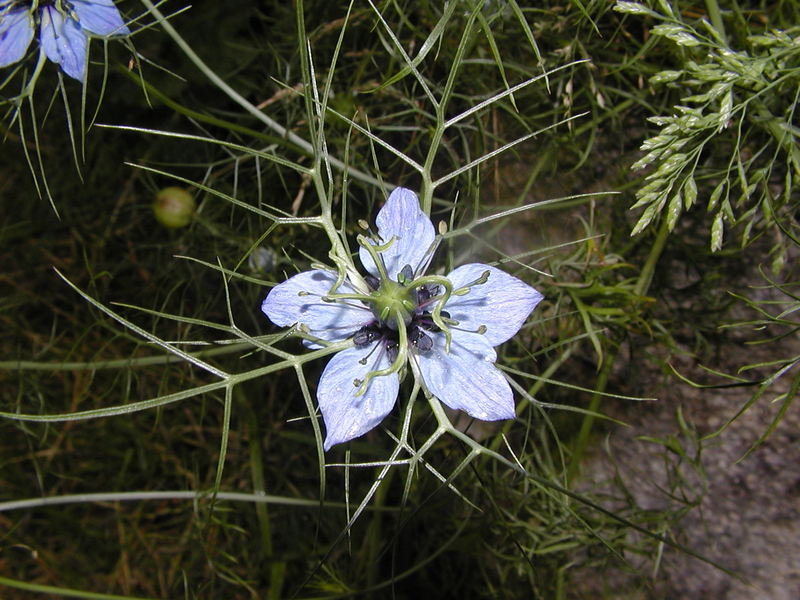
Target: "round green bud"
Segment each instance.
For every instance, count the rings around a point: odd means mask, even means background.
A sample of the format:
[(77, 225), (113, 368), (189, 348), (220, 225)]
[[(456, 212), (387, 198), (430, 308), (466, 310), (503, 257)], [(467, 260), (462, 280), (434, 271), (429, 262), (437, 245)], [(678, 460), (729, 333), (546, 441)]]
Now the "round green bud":
[(153, 206), (154, 216), (160, 224), (168, 228), (179, 228), (187, 226), (191, 221), (194, 215), (196, 208), (196, 204), (192, 195), (186, 190), (179, 187), (173, 186), (161, 189), (158, 193)]
[(263, 246), (257, 246), (250, 254), (248, 258), (248, 265), (251, 270), (256, 273), (268, 273), (273, 270), (278, 263), (280, 258), (275, 250), (269, 247)]

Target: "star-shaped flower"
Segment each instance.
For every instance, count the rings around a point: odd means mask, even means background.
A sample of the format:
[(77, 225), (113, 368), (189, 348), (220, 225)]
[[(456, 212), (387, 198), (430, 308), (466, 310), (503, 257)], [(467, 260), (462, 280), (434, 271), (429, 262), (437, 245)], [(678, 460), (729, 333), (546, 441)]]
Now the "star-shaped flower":
[(50, 60), (60, 65), (63, 71), (72, 78), (83, 80), (87, 49), (87, 36), (91, 33), (103, 36), (128, 34), (129, 32), (112, 0), (39, 0), (35, 2), (20, 0), (0, 0), (0, 67), (11, 65), (23, 59), (33, 38), (36, 27), (39, 26), (39, 38), (42, 49)]
[[(352, 338), (353, 345), (335, 354), (323, 371), (316, 394), (326, 427), (325, 449), (360, 436), (378, 425), (395, 405), (402, 373), (409, 361), (428, 391), (449, 407), (465, 411), (474, 418), (490, 421), (514, 418), (515, 412), (513, 393), (507, 380), (494, 364), (497, 357), (494, 347), (514, 336), (543, 296), (524, 282), (494, 267), (476, 263), (459, 266), (445, 277), (425, 274), (437, 242), (433, 223), (421, 209), (415, 192), (397, 187), (377, 215), (378, 232), (371, 239), (360, 236), (360, 260), (369, 275), (363, 277), (352, 271), (342, 281), (337, 272), (317, 269), (300, 273), (271, 289), (261, 309), (278, 326), (296, 326), (323, 342), (338, 342)], [(322, 347), (315, 342), (306, 340), (308, 347)]]

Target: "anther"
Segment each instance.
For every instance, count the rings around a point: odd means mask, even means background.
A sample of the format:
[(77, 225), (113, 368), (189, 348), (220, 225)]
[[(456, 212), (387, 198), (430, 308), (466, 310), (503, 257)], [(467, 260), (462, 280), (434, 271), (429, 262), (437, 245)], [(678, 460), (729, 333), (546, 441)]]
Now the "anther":
[[(364, 326), (355, 333), (352, 337), (355, 346), (361, 348), (370, 344), (384, 337), (384, 335), (376, 326)], [(366, 366), (371, 356), (382, 346), (378, 343), (363, 357), (357, 361), (361, 366)]]
[[(417, 318), (416, 324), (428, 331), (436, 333), (442, 331), (441, 329), (434, 321), (431, 314), (426, 312)], [(441, 311), (440, 315), (442, 322), (448, 325), (457, 325), (458, 321), (450, 319), (450, 314), (446, 311)]]
[(399, 344), (395, 341), (392, 340), (387, 342), (385, 347), (389, 361), (393, 363), (397, 358), (399, 351)]
[(409, 332), (409, 336), (408, 338), (412, 345), (421, 353), (426, 354), (433, 348), (433, 339), (424, 333), (420, 327), (413, 327)]
[(381, 333), (373, 327), (367, 326), (362, 326), (353, 336), (353, 341), (356, 346), (364, 346), (369, 344), (381, 337)]
[(373, 291), (377, 291), (380, 285), (380, 279), (371, 275), (365, 275), (364, 278), (369, 286)]
[(403, 323), (404, 319), (400, 309), (395, 309), (394, 322), (400, 325), (396, 330), (397, 338), (389, 338), (384, 334), (384, 344), (379, 343), (375, 345), (375, 349), (383, 347), (392, 363), (389, 367), (382, 369), (368, 372), (364, 380), (355, 395), (360, 396), (365, 393), (369, 383), (373, 378), (389, 375), (393, 373), (400, 375), (408, 356), (408, 342), (406, 328), (407, 322)]
[(413, 270), (410, 264), (406, 264), (402, 269), (398, 275), (398, 282), (401, 284), (405, 284), (413, 280), (414, 275)]

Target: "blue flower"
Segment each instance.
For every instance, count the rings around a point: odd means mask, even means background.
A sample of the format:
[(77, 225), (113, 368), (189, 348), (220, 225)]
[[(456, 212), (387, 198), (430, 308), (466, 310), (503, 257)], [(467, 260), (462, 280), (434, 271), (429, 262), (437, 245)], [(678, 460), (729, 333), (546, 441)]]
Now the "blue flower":
[[(301, 330), (322, 342), (340, 342), (351, 338), (353, 345), (335, 354), (324, 370), (317, 389), (317, 398), (326, 428), (325, 449), (360, 436), (378, 425), (395, 405), (402, 375), (409, 364), (428, 392), (448, 406), (487, 422), (515, 417), (513, 393), (507, 380), (494, 364), (497, 357), (494, 347), (514, 336), (543, 296), (524, 282), (494, 267), (476, 263), (459, 266), (445, 277), (425, 274), (437, 242), (433, 223), (421, 210), (415, 192), (397, 187), (377, 215), (378, 232), (370, 238), (359, 236), (361, 263), (369, 274), (363, 277), (351, 269), (342, 281), (337, 272), (317, 269), (300, 273), (271, 289), (261, 308), (272, 322), (280, 326), (298, 325)], [(322, 347), (316, 341), (306, 340), (307, 347)]]
[(91, 33), (103, 36), (128, 34), (129, 32), (112, 0), (40, 0), (36, 2), (17, 0), (0, 0), (0, 68), (19, 62), (24, 58), (38, 24), (40, 44), (47, 58), (60, 65), (63, 71), (72, 78), (83, 80), (87, 49), (87, 36)]

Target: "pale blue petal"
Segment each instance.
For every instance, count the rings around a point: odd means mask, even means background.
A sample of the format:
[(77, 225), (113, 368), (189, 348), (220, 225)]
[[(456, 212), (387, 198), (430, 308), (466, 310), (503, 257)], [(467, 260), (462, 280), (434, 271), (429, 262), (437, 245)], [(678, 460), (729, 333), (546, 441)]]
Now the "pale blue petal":
[(41, 9), (41, 25), (40, 42), (48, 58), (52, 61), (59, 64), (64, 72), (74, 79), (83, 80), (87, 43), (86, 37), (76, 22), (70, 18), (65, 19), (63, 15), (52, 6)]
[(458, 329), (476, 330), (482, 325), (486, 327), (485, 337), (491, 345), (496, 346), (506, 341), (516, 333), (543, 297), (537, 290), (518, 279), (496, 268), (486, 265), (473, 263), (460, 266), (446, 277), (452, 282), (454, 290), (464, 287), (477, 280), (488, 270), (489, 276), (486, 283), (472, 286), (468, 294), (461, 296), (451, 296), (444, 309), (454, 319), (459, 322)]
[(515, 418), (513, 394), (509, 384), (503, 375), (493, 364), (496, 357), (494, 350), (484, 336), (454, 331), (449, 354), (445, 350), (445, 336), (442, 332), (429, 334), (434, 340), (434, 346), (429, 352), (416, 354), (423, 380), (429, 391), (450, 408), (464, 411), (474, 418), (486, 421), (491, 421)]
[(0, 67), (4, 67), (20, 61), (24, 57), (33, 37), (34, 30), (32, 17), (27, 9), (19, 9), (10, 11), (0, 17)]
[(398, 396), (399, 380), (396, 373), (374, 378), (370, 381), (364, 394), (360, 396), (355, 395), (359, 388), (355, 380), (363, 381), (368, 372), (387, 368), (390, 364), (387, 354), (380, 341), (363, 347), (354, 347), (337, 353), (326, 366), (319, 383), (317, 397), (326, 428), (325, 451), (335, 445), (357, 438), (377, 426), (392, 409)]
[(120, 35), (130, 33), (113, 1), (114, 0), (72, 0), (72, 5), (73, 9), (78, 16), (81, 27), (99, 35)]
[[(272, 289), (262, 303), (262, 310), (271, 321), (278, 326), (287, 327), (299, 323), (307, 326), (312, 335), (331, 342), (343, 340), (349, 337), (360, 328), (373, 322), (375, 318), (370, 310), (357, 301), (350, 300), (345, 303), (330, 303), (322, 301), (321, 297), (329, 294), (337, 278), (335, 274), (321, 270), (313, 270), (300, 273), (283, 282)], [(348, 283), (343, 283), (337, 291), (341, 293), (356, 293)]]
[[(376, 218), (379, 236), (384, 244), (397, 235), (396, 240), (390, 248), (380, 254), (386, 267), (387, 275), (393, 280), (397, 280), (397, 275), (406, 265), (410, 265), (417, 276), (423, 272), (430, 258), (429, 250), (435, 238), (435, 231), (431, 220), (420, 208), (418, 198), (412, 190), (397, 187), (391, 194)], [(377, 277), (379, 273), (371, 256), (364, 248), (360, 248), (359, 253), (360, 259), (366, 270)]]

